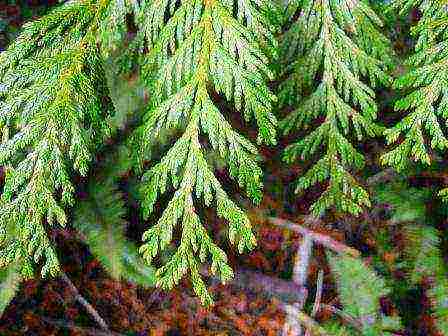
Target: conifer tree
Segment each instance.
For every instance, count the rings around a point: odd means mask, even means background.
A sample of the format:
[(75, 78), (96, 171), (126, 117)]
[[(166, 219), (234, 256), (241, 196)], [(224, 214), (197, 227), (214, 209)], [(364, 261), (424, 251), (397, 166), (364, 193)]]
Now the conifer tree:
[(448, 59), (448, 55), (446, 46), (448, 34), (448, 22), (446, 14), (446, 1), (397, 0), (393, 2), (393, 8), (403, 14), (407, 14), (412, 7), (420, 9), (422, 17), (412, 31), (417, 38), (415, 53), (407, 60), (408, 71), (394, 82), (395, 88), (409, 93), (395, 103), (395, 111), (405, 111), (406, 115), (394, 126), (385, 132), (387, 143), (395, 146), (391, 150), (382, 156), (383, 163), (394, 167), (398, 170), (403, 170), (411, 160), (429, 165), (431, 161), (431, 154), (429, 148), (444, 151), (448, 146), (448, 141), (443, 131), (448, 115), (448, 93), (446, 89), (448, 81), (448, 69), (446, 65)]
[(306, 1), (291, 1), (287, 9), (287, 14), (291, 17), (297, 13), (298, 17), (284, 35), (281, 48), (283, 61), (287, 64), (286, 77), (280, 88), (279, 99), (282, 106), (291, 106), (295, 109), (279, 124), (285, 135), (295, 130), (301, 131), (297, 142), (288, 146), (285, 151), (284, 158), (286, 162), (302, 161), (316, 158), (316, 162), (298, 181), (296, 192), (305, 190), (316, 184), (328, 181), (328, 185), (322, 195), (312, 206), (311, 211), (317, 216), (330, 207), (356, 215), (362, 211), (362, 207), (370, 205), (368, 193), (351, 173), (364, 167), (364, 156), (356, 147), (356, 142), (350, 141), (349, 134), (354, 133), (356, 141), (361, 141), (365, 135), (373, 137), (381, 134), (383, 128), (375, 122), (377, 115), (374, 87), (379, 84), (388, 86), (390, 79), (386, 69), (392, 64), (392, 55), (389, 43), (380, 31), (381, 21), (369, 6), (368, 1), (322, 0)]

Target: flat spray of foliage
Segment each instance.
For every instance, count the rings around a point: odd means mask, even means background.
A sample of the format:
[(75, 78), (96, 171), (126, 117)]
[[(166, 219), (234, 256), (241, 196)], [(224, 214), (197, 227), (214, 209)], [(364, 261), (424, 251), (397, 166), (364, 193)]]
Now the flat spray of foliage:
[(365, 136), (374, 137), (382, 134), (382, 128), (375, 121), (377, 117), (377, 105), (373, 89), (379, 84), (386, 86), (392, 81), (386, 71), (392, 62), (389, 41), (380, 33), (381, 21), (365, 1), (304, 0), (290, 2), (287, 11), (291, 17), (297, 17), (282, 39), (282, 60), (287, 66), (286, 79), (281, 85), (279, 96), (282, 105), (295, 107), (293, 111), (279, 124), (285, 134), (298, 129), (306, 135), (299, 137), (298, 141), (288, 146), (284, 154), (285, 161), (292, 162), (298, 160), (315, 162), (304, 175), (300, 176), (296, 191), (302, 191), (318, 183), (327, 182), (328, 186), (311, 208), (313, 214), (319, 215), (331, 207), (343, 212), (359, 214), (364, 206), (370, 206), (369, 195), (352, 174), (352, 170), (359, 170), (364, 167), (364, 157), (352, 139), (351, 134), (359, 142)]
[[(181, 237), (176, 251), (170, 260), (158, 270), (159, 285), (166, 289), (170, 288), (180, 280), (185, 274), (189, 273), (195, 291), (205, 303), (210, 303), (211, 299), (200, 276), (200, 263), (210, 259), (212, 274), (217, 274), (224, 283), (232, 277), (232, 270), (228, 265), (224, 251), (215, 244), (198, 216), (196, 203), (200, 201), (207, 206), (215, 205), (219, 217), (225, 218), (229, 226), (229, 238), (232, 244), (236, 244), (240, 252), (252, 249), (256, 244), (247, 215), (229, 197), (214, 174), (214, 167), (207, 162), (207, 152), (210, 148), (218, 153), (227, 166), (231, 176), (254, 202), (258, 203), (262, 196), (262, 172), (257, 163), (257, 149), (251, 142), (236, 131), (227, 120), (225, 112), (220, 110), (213, 100), (213, 93), (220, 94), (236, 109), (242, 112), (246, 121), (255, 120), (259, 131), (258, 141), (275, 145), (276, 120), (271, 110), (275, 99), (266, 82), (274, 77), (268, 66), (269, 54), (275, 54), (275, 40), (272, 34), (273, 25), (265, 15), (270, 9), (270, 1), (261, 1), (257, 4), (249, 0), (243, 1), (192, 0), (182, 1), (178, 7), (168, 1), (154, 2), (146, 8), (152, 15), (146, 17), (143, 23), (148, 40), (155, 41), (145, 58), (145, 77), (150, 78), (153, 97), (152, 105), (144, 116), (144, 121), (135, 134), (133, 153), (147, 152), (166, 130), (180, 129), (182, 133), (159, 161), (152, 163), (143, 176), (142, 185), (143, 200), (142, 204), (145, 218), (151, 213), (159, 196), (172, 187), (175, 192), (157, 223), (144, 233), (143, 238), (145, 242), (140, 249), (148, 262), (170, 245), (175, 226), (181, 225)], [(166, 12), (170, 13), (170, 19), (157, 30), (158, 24)]]
[(32, 265), (44, 259), (41, 275), (57, 275), (59, 264), (53, 247), (48, 237), (44, 223), (49, 226), (66, 224), (67, 218), (63, 207), (74, 204), (74, 187), (71, 180), (73, 170), (86, 176), (95, 145), (94, 138), (106, 128), (104, 118), (109, 108), (102, 98), (107, 92), (103, 75), (102, 62), (96, 46), (97, 25), (101, 11), (95, 1), (74, 1), (63, 5), (44, 17), (25, 26), (16, 41), (4, 52), (0, 54), (0, 122), (2, 141), (0, 148), (0, 163), (6, 171), (5, 183), (0, 201), (0, 227), (2, 246), (0, 253), (0, 262), (3, 267), (17, 261), (21, 273), (28, 276), (33, 273)]
[(387, 130), (385, 134), (388, 144), (395, 144), (394, 148), (382, 156), (383, 163), (394, 167), (399, 170), (403, 170), (409, 164), (409, 159), (429, 165), (432, 161), (428, 147), (444, 151), (448, 146), (448, 141), (443, 130), (448, 118), (448, 32), (446, 8), (447, 4), (445, 0), (435, 1), (398, 0), (394, 2), (394, 8), (402, 14), (407, 14), (410, 8), (416, 7), (421, 10), (422, 17), (417, 26), (413, 27), (412, 32), (417, 38), (414, 54), (407, 61), (405, 65), (410, 69), (393, 83), (397, 90), (405, 90), (409, 93), (395, 103), (395, 111), (408, 111), (407, 115), (393, 127)]

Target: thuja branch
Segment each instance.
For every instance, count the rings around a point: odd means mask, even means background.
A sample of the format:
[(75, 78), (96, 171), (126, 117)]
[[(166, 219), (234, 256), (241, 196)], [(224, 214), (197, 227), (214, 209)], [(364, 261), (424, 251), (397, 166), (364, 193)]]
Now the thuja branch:
[(416, 7), (421, 11), (422, 17), (419, 21), (417, 26), (412, 30), (417, 39), (414, 53), (408, 60), (409, 71), (395, 81), (395, 88), (407, 93), (395, 103), (395, 110), (399, 112), (404, 111), (405, 115), (399, 122), (385, 132), (387, 143), (394, 146), (380, 158), (383, 163), (392, 166), (398, 170), (402, 171), (408, 166), (411, 160), (429, 165), (431, 161), (431, 150), (447, 151), (448, 141), (444, 130), (448, 114), (448, 107), (446, 103), (448, 96), (446, 89), (448, 77), (448, 55), (446, 49), (448, 41), (446, 30), (448, 26), (446, 7), (446, 1), (420, 1), (398, 0), (393, 2), (394, 8), (402, 14), (408, 14), (411, 8)]
[(57, 274), (60, 267), (54, 248), (47, 235), (47, 227), (58, 224), (63, 226), (68, 222), (64, 208), (74, 204), (74, 186), (70, 178), (74, 171), (86, 176), (96, 143), (106, 133), (108, 128), (105, 118), (111, 109), (108, 103), (101, 58), (98, 51), (96, 41), (97, 24), (101, 17), (102, 7), (95, 0), (67, 2), (42, 18), (26, 25), (14, 43), (0, 55), (0, 130), (2, 140), (0, 147), (0, 165), (7, 169), (0, 201), (0, 234), (1, 238), (0, 265), (4, 267), (20, 259), (20, 272), (28, 276), (33, 275), (33, 266), (40, 261), (44, 262), (41, 272), (43, 276)]
[[(356, 144), (366, 136), (373, 137), (382, 134), (382, 127), (376, 123), (377, 111), (374, 88), (378, 84), (389, 85), (391, 80), (386, 70), (392, 65), (390, 44), (379, 30), (381, 22), (366, 1), (331, 0), (312, 0), (301, 3), (290, 14), (292, 18), (297, 18), (283, 37), (281, 48), (286, 80), (281, 84), (279, 94), (281, 106), (291, 106), (296, 108), (281, 121), (280, 127), (285, 134), (295, 130), (302, 130), (306, 134), (285, 149), (284, 158), (286, 162), (313, 160), (317, 156), (317, 161), (298, 179), (296, 192), (301, 192), (316, 184), (327, 182), (327, 186), (319, 198), (311, 207), (312, 213), (317, 216), (331, 208), (337, 211), (356, 215), (360, 214), (364, 206), (370, 206), (369, 194), (351, 172), (364, 168), (364, 156), (357, 148)], [(314, 120), (322, 120), (316, 127), (310, 130)], [(350, 132), (354, 134), (355, 142), (349, 136)]]
[(156, 224), (149, 228), (143, 235), (144, 243), (140, 250), (148, 263), (168, 247), (172, 239), (174, 228), (179, 225), (182, 233), (176, 250), (166, 264), (159, 268), (157, 285), (165, 289), (171, 289), (184, 275), (189, 274), (194, 290), (204, 304), (211, 304), (212, 300), (199, 273), (200, 264), (211, 259), (211, 273), (216, 274), (226, 283), (234, 275), (223, 250), (217, 246), (199, 217), (197, 208), (201, 205), (217, 207), (218, 216), (225, 219), (229, 226), (229, 240), (241, 252), (252, 249), (256, 244), (247, 215), (232, 201), (215, 175), (214, 166), (207, 158), (207, 153), (211, 150), (217, 153), (221, 160), (229, 169), (229, 174), (255, 203), (261, 202), (262, 172), (258, 164), (257, 149), (252, 143), (237, 132), (228, 121), (224, 111), (219, 110), (212, 97), (217, 92), (235, 109), (241, 111), (247, 121), (254, 120), (258, 127), (258, 141), (274, 145), (276, 120), (271, 110), (276, 98), (267, 87), (267, 81), (274, 77), (268, 66), (269, 57), (276, 53), (273, 35), (273, 25), (268, 14), (272, 12), (270, 1), (239, 1), (189, 0), (180, 2), (178, 6), (170, 6), (170, 2), (154, 2), (146, 9), (153, 14), (142, 19), (152, 47), (145, 57), (146, 65), (143, 70), (153, 94), (153, 104), (145, 116), (143, 125), (135, 132), (132, 142), (136, 168), (141, 170), (145, 160), (151, 157), (151, 149), (165, 135), (175, 130), (180, 130), (181, 134), (165, 154), (144, 172), (141, 191), (145, 218), (152, 213), (156, 202), (162, 194), (172, 190), (172, 197)]

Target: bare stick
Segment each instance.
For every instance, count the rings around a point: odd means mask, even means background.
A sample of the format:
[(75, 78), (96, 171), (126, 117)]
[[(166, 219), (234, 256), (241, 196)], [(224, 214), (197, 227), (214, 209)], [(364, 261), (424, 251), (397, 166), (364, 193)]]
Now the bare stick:
[[(304, 293), (307, 293), (306, 284), (308, 273), (309, 265), (312, 253), (313, 243), (312, 236), (304, 234), (298, 252), (297, 252), (293, 268), (293, 275), (292, 279), (295, 284), (299, 286)], [(293, 310), (286, 310), (287, 314), (285, 324), (283, 331), (283, 336), (298, 336), (302, 335), (302, 331), (301, 324), (298, 322), (296, 314), (291, 313)], [(294, 310), (301, 311), (304, 307), (307, 295), (304, 295), (303, 300), (298, 302), (293, 305), (287, 307), (293, 307)]]
[[(320, 308), (321, 299), (322, 295), (323, 281), (323, 271), (319, 269), (318, 275), (316, 289), (316, 294), (312, 312), (311, 316), (313, 319), (317, 316), (316, 315)], [(307, 329), (305, 333), (305, 336), (311, 336), (311, 330)]]
[[(300, 286), (290, 281), (266, 275), (259, 272), (243, 269), (236, 269), (234, 273), (234, 277), (229, 284), (238, 288), (258, 293), (263, 293), (275, 297), (281, 301), (288, 303), (302, 301), (305, 294)], [(211, 275), (207, 267), (201, 267), (201, 273), (202, 275), (210, 278), (217, 283), (221, 281), (216, 277)]]
[[(347, 254), (357, 257), (361, 256), (359, 251), (348, 246), (330, 237), (330, 236), (315, 232), (296, 223), (276, 217), (267, 217), (270, 222), (278, 226), (283, 227), (301, 234), (303, 238), (298, 252), (296, 258), (293, 270), (293, 282), (306, 291), (306, 281), (308, 273), (308, 269), (314, 242), (322, 245), (336, 252)], [(282, 336), (301, 336), (303, 332), (301, 326), (302, 324), (306, 330), (305, 336), (309, 336), (310, 332), (317, 333), (314, 325), (307, 323), (311, 322), (303, 317), (306, 316), (302, 311), (306, 298), (305, 296), (304, 301), (288, 306), (285, 324)], [(322, 292), (323, 273), (319, 271), (318, 282), (318, 288), (316, 293), (316, 297), (313, 309), (313, 318), (319, 309)], [(304, 319), (297, 318), (298, 314)], [(299, 313), (291, 313), (297, 310)], [(300, 323), (297, 323), (298, 319)]]
[(293, 269), (293, 274), (292, 279), (294, 283), (301, 287), (305, 286), (308, 273), (308, 269), (312, 252), (313, 242), (313, 238), (309, 235), (304, 235), (298, 252), (297, 252)]
[(315, 232), (304, 227), (300, 225), (287, 220), (276, 217), (269, 217), (268, 219), (272, 224), (289, 229), (302, 235), (311, 237), (313, 241), (326, 247), (336, 252), (341, 253), (348, 254), (356, 257), (360, 257), (360, 252), (355, 249), (348, 246), (330, 237), (330, 236)]
[(233, 282), (236, 286), (244, 285), (247, 288), (273, 294), (283, 300), (290, 301), (303, 301), (306, 295), (303, 291), (301, 287), (294, 283), (274, 277), (267, 276), (261, 273), (240, 269), (235, 272), (235, 278)]
[(101, 328), (103, 330), (107, 332), (109, 332), (109, 328), (104, 320), (90, 303), (80, 294), (78, 290), (69, 278), (64, 272), (61, 272), (61, 277), (64, 282), (65, 282), (72, 292), (75, 298), (86, 310), (89, 314)]
[(311, 316), (312, 317), (314, 318), (319, 310), (320, 310), (320, 305), (322, 296), (323, 286), (323, 276), (324, 274), (322, 270), (319, 270), (318, 274), (316, 290), (316, 295)]

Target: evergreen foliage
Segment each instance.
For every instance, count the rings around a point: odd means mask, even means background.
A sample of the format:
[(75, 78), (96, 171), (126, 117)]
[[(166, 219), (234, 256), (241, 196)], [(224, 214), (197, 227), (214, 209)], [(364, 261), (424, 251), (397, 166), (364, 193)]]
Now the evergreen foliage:
[[(195, 210), (194, 199), (203, 200), (207, 207), (215, 200), (219, 216), (229, 220), (229, 237), (241, 252), (256, 245), (247, 216), (229, 197), (214, 174), (213, 162), (208, 162), (207, 155), (210, 150), (217, 151), (229, 167), (230, 174), (256, 203), (261, 199), (262, 175), (255, 146), (231, 127), (226, 115), (216, 106), (216, 93), (242, 112), (247, 121), (255, 120), (259, 130), (258, 141), (274, 145), (276, 120), (271, 110), (276, 99), (269, 89), (266, 82), (274, 77), (267, 64), (277, 53), (273, 29), (278, 16), (272, 3), (268, 1), (160, 1), (101, 1), (69, 1), (42, 18), (26, 25), (17, 39), (0, 57), (0, 78), (2, 143), (0, 149), (0, 162), (7, 170), (2, 193), (0, 215), (3, 246), (0, 259), (5, 267), (17, 260), (24, 275), (33, 274), (32, 265), (45, 258), (42, 275), (56, 275), (59, 269), (58, 260), (46, 232), (46, 228), (55, 224), (66, 225), (67, 219), (64, 208), (74, 204), (71, 176), (75, 171), (86, 176), (93, 153), (119, 126), (122, 113), (115, 116), (105, 67), (108, 58), (123, 53), (125, 59), (130, 53), (148, 51), (140, 59), (142, 66), (141, 73), (151, 91), (152, 103), (130, 142), (137, 168), (147, 169), (148, 150), (158, 141), (164, 130), (171, 134), (183, 126), (184, 132), (158, 164), (152, 165), (143, 176), (143, 207), (147, 218), (160, 194), (165, 192), (169, 178), (176, 191), (158, 223), (146, 232), (141, 250), (148, 262), (170, 242), (174, 226), (181, 220), (183, 231), (178, 250), (169, 263), (158, 271), (158, 285), (170, 289), (189, 269), (195, 290), (206, 304), (212, 302), (199, 275), (199, 258), (203, 263), (210, 257), (213, 273), (217, 272), (224, 282), (233, 275), (224, 252), (213, 242)], [(119, 274), (119, 251), (107, 258), (103, 251), (96, 250), (98, 239), (113, 236), (118, 245), (121, 241), (121, 229), (110, 226), (114, 221), (120, 228), (122, 212), (112, 182), (107, 178), (98, 190), (103, 208), (97, 215), (94, 198), (78, 207), (78, 229), (84, 232), (94, 251), (114, 275)], [(128, 37), (128, 15), (134, 16), (138, 31), (131, 42)], [(104, 216), (108, 217), (107, 223), (92, 223)], [(129, 45), (125, 53), (121, 50), (123, 43)]]
[(408, 183), (402, 178), (390, 183), (380, 184), (375, 190), (375, 200), (379, 203), (387, 204), (392, 209), (390, 218), (390, 222), (395, 224), (422, 223), (426, 220), (427, 211), (425, 202), (429, 200), (432, 194), (431, 189), (422, 189), (410, 187)]
[(412, 31), (417, 37), (415, 52), (407, 61), (408, 71), (394, 82), (395, 88), (409, 93), (395, 103), (395, 111), (409, 111), (406, 116), (394, 126), (385, 132), (387, 143), (396, 146), (381, 157), (383, 163), (394, 167), (398, 170), (402, 170), (407, 166), (410, 159), (429, 165), (431, 161), (431, 154), (428, 147), (442, 151), (446, 150), (448, 143), (444, 130), (448, 114), (448, 91), (446, 90), (448, 77), (448, 69), (446, 65), (448, 58), (447, 45), (448, 29), (448, 21), (446, 15), (446, 1), (430, 1), (400, 0), (394, 2), (394, 8), (402, 13), (407, 13), (409, 9), (417, 7), (422, 11), (422, 17)]
[(57, 274), (59, 267), (55, 252), (46, 232), (44, 221), (50, 226), (56, 224), (65, 225), (67, 220), (63, 207), (74, 203), (73, 194), (74, 188), (71, 182), (71, 173), (74, 169), (83, 175), (87, 173), (96, 134), (103, 132), (105, 127), (103, 115), (108, 111), (103, 98), (107, 92), (104, 82), (101, 59), (96, 49), (96, 24), (99, 12), (94, 1), (75, 1), (67, 3), (40, 19), (26, 25), (17, 39), (6, 51), (0, 54), (0, 123), (2, 138), (0, 149), (0, 164), (6, 168), (6, 176), (0, 203), (0, 226), (2, 246), (0, 253), (1, 266), (5, 266), (19, 260), (20, 272), (27, 275), (32, 274), (32, 263), (45, 259), (42, 275)]
[(388, 85), (391, 80), (386, 70), (392, 63), (392, 54), (388, 40), (380, 33), (381, 22), (366, 1), (325, 0), (292, 1), (286, 11), (290, 14), (299, 13), (298, 18), (284, 35), (281, 48), (283, 61), (287, 64), (286, 79), (281, 85), (279, 94), (281, 106), (292, 106), (296, 109), (281, 121), (280, 127), (285, 134), (298, 129), (302, 135), (297, 142), (287, 147), (283, 156), (287, 162), (302, 161), (316, 158), (316, 162), (298, 181), (297, 192), (307, 189), (316, 184), (328, 181), (328, 185), (318, 200), (313, 204), (311, 211), (316, 215), (321, 214), (330, 207), (357, 215), (362, 211), (362, 207), (370, 205), (369, 195), (352, 174), (353, 169), (360, 170), (364, 165), (364, 157), (348, 137), (352, 130), (357, 141), (361, 141), (365, 135), (373, 137), (381, 134), (383, 128), (375, 122), (377, 115), (377, 106), (373, 89), (377, 84)]
[[(212, 298), (201, 275), (204, 265), (210, 265), (210, 273), (225, 283), (234, 276), (223, 248), (217, 244), (203, 216), (205, 208), (216, 209), (217, 216), (226, 223), (229, 242), (241, 253), (252, 250), (257, 245), (249, 218), (219, 177), (224, 172), (258, 206), (263, 197), (263, 174), (258, 146), (275, 146), (277, 126), (284, 135), (291, 134), (298, 139), (284, 150), (283, 157), (288, 164), (299, 161), (306, 169), (297, 181), (297, 193), (321, 184), (325, 189), (310, 210), (317, 217), (329, 210), (358, 216), (370, 203), (370, 197), (360, 178), (366, 160), (361, 142), (382, 135), (393, 148), (382, 156), (382, 163), (404, 171), (410, 159), (430, 165), (432, 149), (445, 150), (448, 144), (445, 133), (448, 113), (447, 1), (395, 0), (391, 7), (402, 15), (417, 7), (423, 15), (412, 31), (416, 39), (415, 52), (406, 64), (406, 74), (396, 80), (394, 87), (406, 95), (395, 103), (396, 111), (407, 115), (388, 130), (377, 121), (378, 101), (375, 90), (393, 83), (389, 73), (396, 60), (382, 24), (369, 1), (361, 0), (202, 0), (70, 0), (58, 6), (43, 17), (24, 26), (16, 40), (0, 57), (0, 314), (5, 309), (23, 281), (33, 276), (36, 265), (42, 266), (41, 276), (55, 276), (61, 271), (49, 230), (71, 224), (112, 278), (129, 280), (139, 285), (172, 289), (185, 275), (190, 277), (193, 289), (204, 305), (211, 305)], [(377, 232), (401, 231), (406, 245), (392, 257), (399, 259), (395, 268), (408, 276), (403, 287), (423, 287), (431, 302), (431, 312), (439, 332), (448, 335), (448, 283), (443, 258), (442, 233), (429, 224), (425, 202), (430, 198), (430, 190), (413, 188), (396, 177), (393, 183), (387, 183), (374, 190), (376, 200), (392, 205), (393, 214)], [(356, 326), (345, 326), (334, 320), (322, 326), (301, 312), (298, 320), (310, 322), (310, 332), (338, 335), (390, 335), (401, 326), (400, 318), (383, 315), (379, 299), (392, 293), (393, 276), (387, 277), (388, 285), (363, 259), (327, 252), (328, 261), (343, 311)], [(144, 231), (140, 247), (129, 239), (129, 203), (137, 199), (143, 215), (135, 229)], [(253, 140), (232, 121), (236, 114), (258, 133)], [(290, 111), (278, 125), (272, 110)], [(280, 78), (277, 98), (272, 89), (276, 77)], [(76, 198), (85, 187), (88, 196)], [(448, 200), (448, 188), (439, 193)], [(392, 247), (393, 235), (384, 240)]]
[(448, 280), (444, 261), (442, 256), (441, 241), (438, 230), (430, 226), (428, 221), (432, 219), (427, 212), (426, 203), (432, 194), (430, 190), (426, 189), (410, 188), (408, 184), (401, 182), (387, 184), (375, 192), (377, 200), (389, 204), (393, 213), (389, 221), (395, 225), (405, 225), (402, 230), (404, 249), (400, 251), (401, 260), (396, 265), (397, 269), (405, 273), (408, 279), (403, 287), (412, 288), (420, 286), (426, 289), (426, 295), (429, 299), (432, 307), (431, 315), (434, 319), (437, 330), (442, 336), (448, 334), (448, 305), (447, 301), (448, 293)]
[[(238, 1), (192, 0), (179, 3), (164, 1), (148, 4), (144, 31), (149, 42), (153, 44), (145, 58), (143, 72), (152, 92), (152, 104), (145, 116), (143, 123), (134, 134), (132, 152), (141, 154), (136, 160), (138, 166), (149, 157), (150, 148), (169, 130), (179, 130), (181, 135), (157, 163), (151, 165), (143, 175), (142, 188), (144, 214), (148, 217), (160, 195), (168, 191), (170, 186), (176, 191), (157, 223), (143, 234), (144, 243), (140, 249), (149, 263), (161, 251), (165, 250), (173, 238), (173, 230), (180, 223), (181, 235), (176, 252), (169, 261), (158, 270), (158, 285), (166, 289), (171, 288), (189, 271), (194, 290), (206, 305), (212, 302), (200, 275), (200, 263), (211, 259), (211, 274), (217, 274), (224, 283), (233, 276), (225, 254), (214, 242), (201, 222), (196, 207), (199, 201), (210, 207), (214, 201), (219, 216), (227, 220), (229, 224), (229, 239), (241, 252), (252, 249), (255, 245), (255, 240), (248, 217), (229, 197), (214, 174), (214, 167), (207, 159), (208, 150), (217, 151), (228, 167), (230, 175), (255, 203), (259, 203), (262, 195), (262, 172), (257, 163), (257, 149), (251, 142), (234, 130), (227, 120), (229, 116), (216, 105), (214, 93), (219, 94), (236, 109), (242, 112), (246, 121), (255, 120), (259, 130), (258, 141), (275, 145), (275, 130), (276, 120), (271, 110), (276, 98), (269, 90), (266, 82), (274, 77), (268, 66), (269, 57), (276, 54), (275, 41), (272, 31), (274, 27), (268, 14), (271, 10), (270, 1)], [(164, 13), (169, 13), (170, 18), (164, 21)]]

